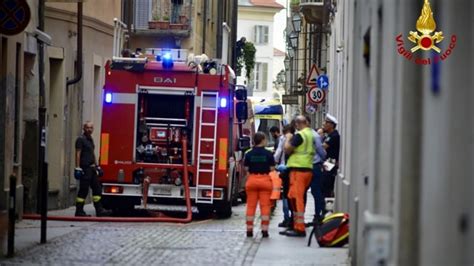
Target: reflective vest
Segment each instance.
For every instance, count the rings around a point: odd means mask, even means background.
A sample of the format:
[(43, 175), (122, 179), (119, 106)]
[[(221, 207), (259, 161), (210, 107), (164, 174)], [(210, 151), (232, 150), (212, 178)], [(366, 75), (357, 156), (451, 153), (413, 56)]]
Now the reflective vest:
[(313, 163), (312, 163), (315, 152), (313, 145), (313, 137), (312, 130), (308, 127), (297, 133), (302, 137), (303, 141), (300, 145), (295, 148), (293, 152), (290, 156), (286, 167), (295, 168), (306, 168), (313, 169)]

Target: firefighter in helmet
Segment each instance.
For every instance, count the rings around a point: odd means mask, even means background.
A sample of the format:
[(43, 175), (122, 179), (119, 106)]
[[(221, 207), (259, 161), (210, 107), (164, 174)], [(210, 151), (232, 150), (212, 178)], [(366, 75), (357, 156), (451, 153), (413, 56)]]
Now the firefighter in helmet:
[(83, 126), (83, 134), (76, 139), (75, 148), (76, 148), (75, 159), (76, 167), (74, 173), (75, 178), (79, 181), (79, 189), (76, 200), (76, 209), (75, 216), (90, 216), (85, 213), (84, 208), (85, 200), (89, 191), (89, 186), (92, 190), (92, 197), (97, 216), (108, 216), (112, 213), (104, 209), (101, 203), (101, 195), (102, 189), (99, 182), (99, 177), (103, 176), (103, 171), (97, 162), (94, 152), (95, 145), (92, 138), (93, 126), (92, 122), (88, 121)]
[(244, 165), (248, 175), (246, 184), (247, 206), (246, 217), (247, 233), (247, 237), (253, 237), (253, 226), (257, 204), (259, 202), (261, 214), (261, 223), (262, 237), (267, 238), (270, 219), (271, 205), (272, 181), (269, 173), (275, 169), (275, 161), (272, 153), (265, 148), (267, 143), (265, 134), (261, 132), (257, 132), (253, 137), (254, 147), (245, 154)]

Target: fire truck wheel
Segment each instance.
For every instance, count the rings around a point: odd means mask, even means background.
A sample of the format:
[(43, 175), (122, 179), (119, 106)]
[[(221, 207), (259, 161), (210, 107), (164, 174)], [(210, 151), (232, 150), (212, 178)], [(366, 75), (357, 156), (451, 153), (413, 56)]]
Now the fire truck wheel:
[(217, 218), (222, 219), (226, 219), (231, 217), (232, 213), (232, 202), (224, 202), (222, 203), (217, 205), (216, 208), (216, 214)]
[(211, 216), (214, 210), (212, 205), (197, 205), (198, 210), (199, 214), (199, 216), (203, 217), (207, 217)]

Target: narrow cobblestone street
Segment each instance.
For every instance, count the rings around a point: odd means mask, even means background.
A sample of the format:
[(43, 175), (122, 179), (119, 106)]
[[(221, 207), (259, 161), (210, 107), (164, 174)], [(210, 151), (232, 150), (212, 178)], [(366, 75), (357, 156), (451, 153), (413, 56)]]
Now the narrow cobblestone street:
[[(105, 265), (109, 264), (130, 265), (345, 265), (347, 261), (347, 249), (320, 249), (314, 240), (311, 248), (306, 247), (307, 239), (283, 237), (278, 234), (279, 229), (276, 224), (281, 220), (280, 207), (276, 209), (272, 221), (270, 232), (270, 238), (262, 240), (260, 232), (252, 238), (246, 238), (244, 223), (245, 204), (234, 208), (233, 218), (222, 220), (213, 219), (197, 220), (188, 224), (152, 223), (82, 223), (58, 222), (52, 221), (48, 222), (48, 243), (44, 245), (39, 245), (39, 221), (24, 220), (17, 225), (16, 236), (17, 240), (16, 246), (17, 252), (15, 258), (0, 261), (0, 265), (32, 265), (36, 264), (51, 265)], [(312, 213), (308, 212), (307, 221)], [(307, 228), (308, 234), (311, 228)]]

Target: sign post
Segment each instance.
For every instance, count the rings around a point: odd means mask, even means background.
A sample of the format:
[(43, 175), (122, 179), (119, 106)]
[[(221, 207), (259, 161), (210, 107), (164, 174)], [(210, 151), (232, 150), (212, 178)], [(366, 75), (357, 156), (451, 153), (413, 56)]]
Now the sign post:
[(310, 86), (316, 86), (317, 84), (317, 79), (319, 75), (320, 75), (319, 70), (316, 65), (317, 64), (313, 64), (310, 71), (306, 81), (306, 85)]
[(315, 86), (313, 86), (308, 92), (307, 96), (310, 102), (311, 102), (314, 104), (321, 104), (324, 100), (326, 96), (326, 92), (322, 89), (319, 88)]
[(327, 76), (327, 75), (322, 74), (324, 75), (320, 75), (317, 79), (317, 84), (319, 88), (323, 89), (327, 89), (329, 85), (329, 80)]
[(291, 94), (289, 95), (282, 95), (282, 104), (292, 105), (296, 105), (299, 104), (298, 97), (298, 95)]
[(0, 34), (11, 35), (15, 35), (21, 33), (27, 27), (30, 20), (31, 15), (29, 6), (26, 0), (20, 0), (18, 1), (0, 1)]

